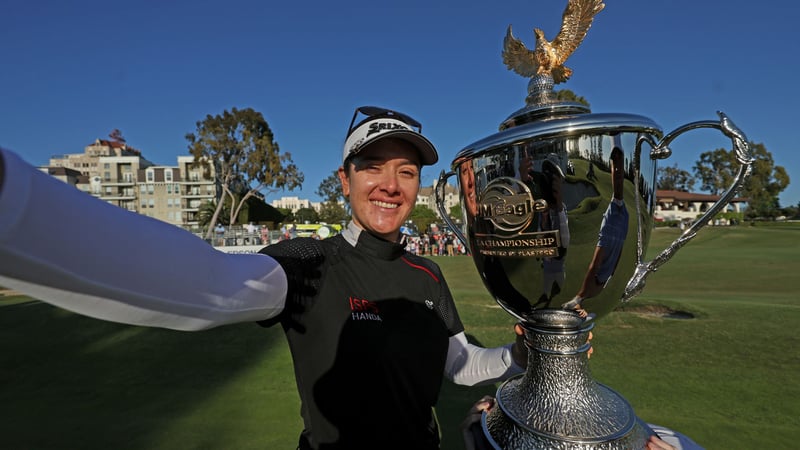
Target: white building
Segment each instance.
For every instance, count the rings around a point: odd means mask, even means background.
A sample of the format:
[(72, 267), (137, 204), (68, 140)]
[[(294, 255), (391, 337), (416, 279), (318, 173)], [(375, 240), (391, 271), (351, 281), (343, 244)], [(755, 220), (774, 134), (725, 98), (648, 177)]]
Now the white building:
[(296, 213), (299, 209), (306, 208), (312, 208), (319, 213), (322, 202), (312, 202), (307, 199), (301, 199), (295, 196), (286, 196), (279, 199), (272, 200), (271, 206), (275, 208), (282, 208), (290, 210), (292, 213)]
[[(656, 207), (654, 213), (654, 218), (658, 221), (689, 220), (694, 220), (700, 215), (704, 213), (719, 200), (720, 196), (716, 195), (695, 193), (671, 190), (656, 190)], [(733, 198), (723, 211), (734, 212), (738, 213), (744, 211), (747, 206), (747, 200), (743, 198)]]

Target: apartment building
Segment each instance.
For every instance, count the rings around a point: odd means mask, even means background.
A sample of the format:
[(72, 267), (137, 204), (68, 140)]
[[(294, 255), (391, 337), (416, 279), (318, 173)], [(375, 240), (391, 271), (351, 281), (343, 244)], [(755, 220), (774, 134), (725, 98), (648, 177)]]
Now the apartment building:
[(84, 148), (84, 153), (55, 155), (50, 158), (49, 167), (60, 167), (75, 170), (86, 176), (102, 176), (101, 172), (107, 172), (101, 165), (100, 158), (105, 157), (137, 157), (146, 162), (147, 166), (153, 164), (143, 158), (139, 150), (129, 147), (125, 142), (116, 140), (105, 140), (98, 139)]
[[(195, 166), (193, 156), (181, 156), (177, 157), (178, 165), (178, 173), (176, 174), (179, 178), (178, 185), (180, 186), (179, 199), (182, 226), (192, 231), (200, 230), (198, 214), (203, 203), (214, 200), (219, 189), (214, 179), (214, 169), (213, 164)], [(178, 199), (173, 201), (178, 203)]]
[(123, 142), (99, 139), (84, 148), (84, 153), (56, 155), (50, 158), (50, 166), (39, 169), (89, 194), (121, 208), (157, 219), (193, 231), (199, 229), (198, 213), (202, 204), (216, 197), (217, 187), (213, 178), (213, 167), (195, 167), (193, 156), (178, 156), (176, 166), (156, 165), (142, 156), (140, 151), (129, 147)]

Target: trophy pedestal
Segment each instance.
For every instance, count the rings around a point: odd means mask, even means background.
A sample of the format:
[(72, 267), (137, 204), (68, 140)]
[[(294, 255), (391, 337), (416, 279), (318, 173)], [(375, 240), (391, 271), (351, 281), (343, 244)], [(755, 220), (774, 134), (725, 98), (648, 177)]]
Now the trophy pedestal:
[(498, 389), (495, 406), (490, 413), (484, 414), (482, 424), (485, 434), (495, 449), (643, 449), (651, 433), (646, 424), (636, 417), (631, 407), (624, 398), (609, 388), (593, 380), (588, 367), (588, 351), (591, 346), (587, 342), (593, 323), (587, 323), (574, 312), (559, 310), (536, 310), (524, 324), (529, 353), (527, 370), (525, 375), (508, 380)]

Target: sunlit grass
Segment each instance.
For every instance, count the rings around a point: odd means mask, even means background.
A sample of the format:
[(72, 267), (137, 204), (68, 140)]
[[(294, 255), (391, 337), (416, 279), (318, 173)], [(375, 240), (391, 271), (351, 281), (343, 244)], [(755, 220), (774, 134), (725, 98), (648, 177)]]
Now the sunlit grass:
[[(187, 448), (294, 449), (302, 426), (289, 353), (281, 330), (244, 323), (195, 334), (125, 326), (81, 317), (23, 297), (0, 299), (0, 448), (27, 449), (182, 449)], [(631, 312), (615, 312), (596, 323), (591, 369), (596, 379), (623, 394), (642, 419), (679, 430), (709, 449), (793, 449), (800, 440), (800, 388), (796, 382), (800, 369), (799, 338), (794, 328), (800, 321), (800, 302), (793, 282), (800, 271), (800, 229), (765, 227), (708, 228), (649, 279), (644, 292), (632, 305), (663, 305), (695, 315), (689, 320), (664, 319)], [(436, 257), (452, 290), (469, 336), (483, 345), (494, 346), (511, 341), (513, 320), (488, 295), (469, 257)], [(459, 425), (473, 402), (496, 387), (464, 388), (445, 383), (437, 411), (443, 430), (443, 449), (462, 449)], [(677, 230), (667, 229), (653, 232), (650, 257), (678, 235)]]

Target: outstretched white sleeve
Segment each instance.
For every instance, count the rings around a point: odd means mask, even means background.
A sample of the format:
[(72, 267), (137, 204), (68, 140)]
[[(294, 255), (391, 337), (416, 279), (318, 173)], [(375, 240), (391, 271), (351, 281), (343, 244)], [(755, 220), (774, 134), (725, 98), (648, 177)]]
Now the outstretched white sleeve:
[(201, 239), (175, 226), (110, 205), (63, 183), (29, 165), (14, 153), (0, 149), (5, 163), (5, 175), (0, 184), (0, 285), (18, 290), (43, 301), (88, 316), (121, 323), (184, 330), (199, 330), (232, 323), (262, 320), (275, 316), (283, 309), (287, 287), (286, 275), (277, 262), (266, 255), (250, 254), (229, 255), (216, 250)]
[(522, 373), (525, 369), (516, 364), (513, 360), (511, 353), (512, 344), (493, 348), (483, 348), (468, 342), (465, 333), (461, 332), (449, 338), (449, 345), (445, 367), (445, 376), (456, 384), (471, 386), (482, 384), (487, 384), (502, 381), (514, 375)]

